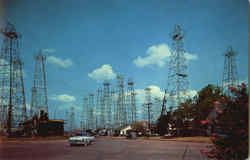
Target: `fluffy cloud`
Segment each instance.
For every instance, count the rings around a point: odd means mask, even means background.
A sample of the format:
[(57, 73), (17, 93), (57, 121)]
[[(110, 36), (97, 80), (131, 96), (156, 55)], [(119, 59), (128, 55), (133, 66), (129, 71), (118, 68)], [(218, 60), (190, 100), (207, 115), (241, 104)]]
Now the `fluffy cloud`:
[(44, 49), (41, 51), (48, 53), (52, 53), (56, 52), (56, 49), (52, 48), (46, 48), (48, 49)]
[(163, 67), (165, 64), (167, 59), (171, 54), (170, 50), (167, 44), (161, 44), (159, 45), (155, 45), (148, 48), (146, 52), (146, 57), (143, 58), (139, 56), (138, 58), (133, 61), (136, 66), (139, 67), (143, 67), (149, 65), (157, 65), (159, 67)]
[[(164, 95), (164, 91), (161, 91), (159, 87), (155, 85), (151, 85), (146, 88), (149, 88), (151, 89), (151, 98), (153, 102), (153, 98), (158, 97), (161, 99), (163, 99)], [(145, 101), (145, 89), (136, 89), (135, 92), (136, 92), (136, 96), (138, 103), (144, 103)]]
[(109, 64), (105, 64), (103, 65), (99, 68), (96, 69), (90, 73), (88, 73), (88, 76), (91, 78), (98, 80), (106, 80), (113, 79), (117, 76), (116, 75), (113, 71), (111, 66)]
[[(163, 43), (162, 44), (156, 45), (154, 45), (148, 48), (146, 52), (146, 57), (138, 57), (132, 62), (138, 67), (144, 67), (150, 65), (155, 65), (159, 67), (164, 67), (167, 61), (171, 55), (171, 51), (168, 45)], [(187, 60), (197, 60), (197, 55), (194, 55), (186, 52), (184, 55)]]
[(56, 101), (65, 102), (72, 102), (76, 100), (77, 99), (73, 96), (71, 96), (67, 94), (62, 94), (60, 95), (52, 96), (51, 99)]
[(26, 109), (30, 110), (31, 108), (30, 104), (26, 103)]
[(184, 55), (187, 61), (188, 60), (197, 60), (198, 59), (197, 55), (193, 54), (192, 54), (185, 52)]
[(48, 58), (47, 59), (49, 63), (58, 65), (59, 66), (63, 68), (67, 68), (71, 66), (73, 64), (71, 60), (69, 59), (67, 59), (63, 60), (57, 57), (53, 56), (48, 56)]

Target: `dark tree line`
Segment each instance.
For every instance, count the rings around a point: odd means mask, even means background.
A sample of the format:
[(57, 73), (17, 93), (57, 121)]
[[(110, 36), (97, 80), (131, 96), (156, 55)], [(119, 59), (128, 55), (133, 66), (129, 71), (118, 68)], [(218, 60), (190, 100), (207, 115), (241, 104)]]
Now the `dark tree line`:
[[(167, 114), (165, 115), (160, 116), (157, 122), (157, 126), (158, 132), (161, 136), (162, 135), (170, 133), (173, 135), (178, 136), (187, 136), (206, 135), (205, 128), (200, 122), (208, 117), (208, 116), (214, 108), (214, 101), (215, 101), (223, 96), (222, 91), (220, 87), (214, 86), (209, 84), (198, 92), (198, 95), (192, 98), (187, 99), (187, 100), (179, 105), (177, 110), (171, 112), (171, 111), (167, 112)], [(175, 129), (177, 126), (180, 131), (178, 135)]]

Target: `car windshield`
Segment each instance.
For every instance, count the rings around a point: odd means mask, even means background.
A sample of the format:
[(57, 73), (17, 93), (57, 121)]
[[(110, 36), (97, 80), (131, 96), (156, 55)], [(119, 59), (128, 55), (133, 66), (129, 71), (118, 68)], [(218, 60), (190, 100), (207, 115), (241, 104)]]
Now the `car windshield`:
[(75, 135), (78, 136), (89, 136), (87, 137), (92, 136), (88, 133), (79, 133)]

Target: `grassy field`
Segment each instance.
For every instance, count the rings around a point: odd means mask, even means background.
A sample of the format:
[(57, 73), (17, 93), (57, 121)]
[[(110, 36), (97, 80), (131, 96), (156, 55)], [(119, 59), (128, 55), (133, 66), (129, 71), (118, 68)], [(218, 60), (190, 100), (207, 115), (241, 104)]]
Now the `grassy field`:
[(205, 137), (197, 136), (195, 137), (169, 137), (165, 138), (159, 137), (143, 137), (143, 139), (154, 140), (169, 141), (178, 141), (193, 142), (207, 143), (211, 143), (211, 141), (210, 137)]
[(4, 142), (6, 141), (10, 142), (23, 141), (51, 141), (60, 140), (64, 140), (68, 139), (67, 137), (59, 136), (57, 137), (40, 137), (24, 138), (12, 138), (0, 137), (0, 142)]

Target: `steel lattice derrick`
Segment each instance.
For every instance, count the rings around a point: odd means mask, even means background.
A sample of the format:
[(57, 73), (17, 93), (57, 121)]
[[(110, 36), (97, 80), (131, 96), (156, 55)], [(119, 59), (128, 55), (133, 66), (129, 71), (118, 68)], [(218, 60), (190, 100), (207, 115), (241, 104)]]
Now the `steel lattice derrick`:
[(122, 75), (118, 75), (117, 77), (118, 83), (118, 92), (117, 107), (118, 111), (117, 109), (118, 115), (118, 127), (123, 127), (127, 125), (127, 115), (125, 106), (125, 102), (124, 85), (124, 77)]
[(1, 124), (6, 126), (7, 124), (8, 130), (8, 135), (12, 135), (11, 128), (17, 128), (19, 125), (21, 123), (27, 119), (26, 110), (26, 106), (24, 90), (23, 74), (22, 67), (22, 62), (20, 58), (19, 40), (21, 37), (21, 35), (17, 34), (16, 30), (13, 24), (11, 24), (8, 22), (5, 28), (0, 29), (3, 36), (3, 41), (0, 54), (0, 89), (1, 91), (0, 96), (0, 100)]
[(98, 88), (97, 93), (97, 97), (96, 101), (97, 99), (96, 106), (96, 122), (97, 120), (96, 124), (97, 122), (97, 127), (98, 129), (102, 127), (101, 114), (101, 108), (102, 94), (102, 88)]
[[(189, 83), (187, 77), (188, 77), (187, 72), (187, 65), (185, 56), (186, 52), (185, 52), (183, 43), (184, 35), (183, 31), (180, 25), (175, 25), (174, 32), (170, 34), (171, 37), (173, 41), (169, 65), (168, 82), (167, 88), (169, 96), (167, 100), (168, 107), (172, 113), (172, 109), (178, 109), (179, 104), (184, 101), (186, 97), (186, 93), (188, 89)], [(176, 127), (177, 131), (177, 135), (180, 135), (180, 131), (179, 122), (182, 121), (179, 117), (175, 117), (177, 121)]]
[(100, 108), (101, 112), (100, 115), (101, 113), (100, 117), (101, 123), (101, 128), (106, 128), (106, 122), (105, 109), (106, 109), (105, 106), (105, 100), (104, 93), (102, 93), (100, 99)]
[(89, 128), (92, 130), (96, 129), (95, 128), (95, 123), (94, 108), (95, 108), (94, 101), (94, 95), (92, 92), (89, 96), (89, 105), (88, 110), (89, 108), (88, 112), (89, 116), (88, 114), (89, 124)]
[(184, 35), (183, 31), (180, 26), (181, 25), (175, 25), (174, 32), (170, 34), (171, 38), (172, 38), (173, 42), (170, 59), (169, 66), (168, 81), (167, 88), (169, 95), (169, 97), (167, 101), (170, 110), (174, 109), (178, 109), (177, 108), (180, 103), (180, 102), (184, 101), (186, 93), (187, 92), (189, 83), (187, 77), (188, 77), (187, 72), (187, 68), (188, 68), (186, 63), (185, 52), (183, 43)]
[(147, 87), (146, 89), (145, 87), (145, 99), (144, 112), (145, 120), (148, 121), (149, 127), (151, 123), (152, 124), (153, 117), (152, 108), (152, 101), (151, 92), (151, 88)]
[(127, 100), (127, 111), (128, 123), (131, 124), (135, 122), (136, 122), (137, 117), (135, 116), (137, 116), (136, 113), (137, 112), (136, 107), (136, 101), (135, 97), (136, 95), (134, 89), (134, 83), (131, 78), (130, 80), (129, 78), (128, 83), (127, 99), (126, 102)]
[(115, 127), (115, 118), (116, 108), (116, 104), (115, 97), (116, 93), (114, 88), (112, 88), (111, 91), (111, 121), (112, 129), (116, 128)]
[(161, 107), (161, 101), (160, 97), (155, 97), (154, 100), (155, 102), (153, 104), (153, 122), (155, 123), (160, 116), (162, 108)]
[(229, 47), (227, 51), (222, 55), (225, 57), (224, 62), (224, 68), (222, 80), (222, 86), (224, 93), (228, 95), (230, 94), (229, 87), (232, 86), (236, 87), (238, 84), (238, 77), (236, 61), (236, 55), (237, 55), (233, 49), (231, 48), (233, 47)]
[(112, 118), (111, 116), (112, 112), (111, 108), (112, 110), (111, 106), (112, 108), (111, 104), (110, 87), (110, 83), (107, 81), (106, 81), (103, 83), (104, 87), (104, 93), (103, 97), (104, 96), (105, 109), (104, 113), (105, 113), (106, 126), (105, 124), (106, 128), (110, 129), (111, 127), (111, 122)]
[(30, 117), (33, 117), (36, 113), (39, 117), (40, 111), (41, 110), (43, 110), (48, 113), (48, 104), (47, 91), (46, 72), (45, 65), (46, 61), (46, 57), (42, 52), (42, 50), (38, 50), (40, 51), (34, 56), (35, 62), (35, 67), (33, 83), (32, 91), (31, 108), (30, 113)]
[(85, 129), (89, 129), (90, 126), (88, 125), (90, 124), (89, 120), (89, 116), (88, 112), (89, 110), (88, 97), (84, 97), (83, 100), (83, 110), (84, 114), (83, 112), (85, 119), (84, 117)]
[(76, 128), (75, 119), (75, 111), (73, 105), (70, 109), (69, 114), (69, 128), (70, 134), (72, 134)]

